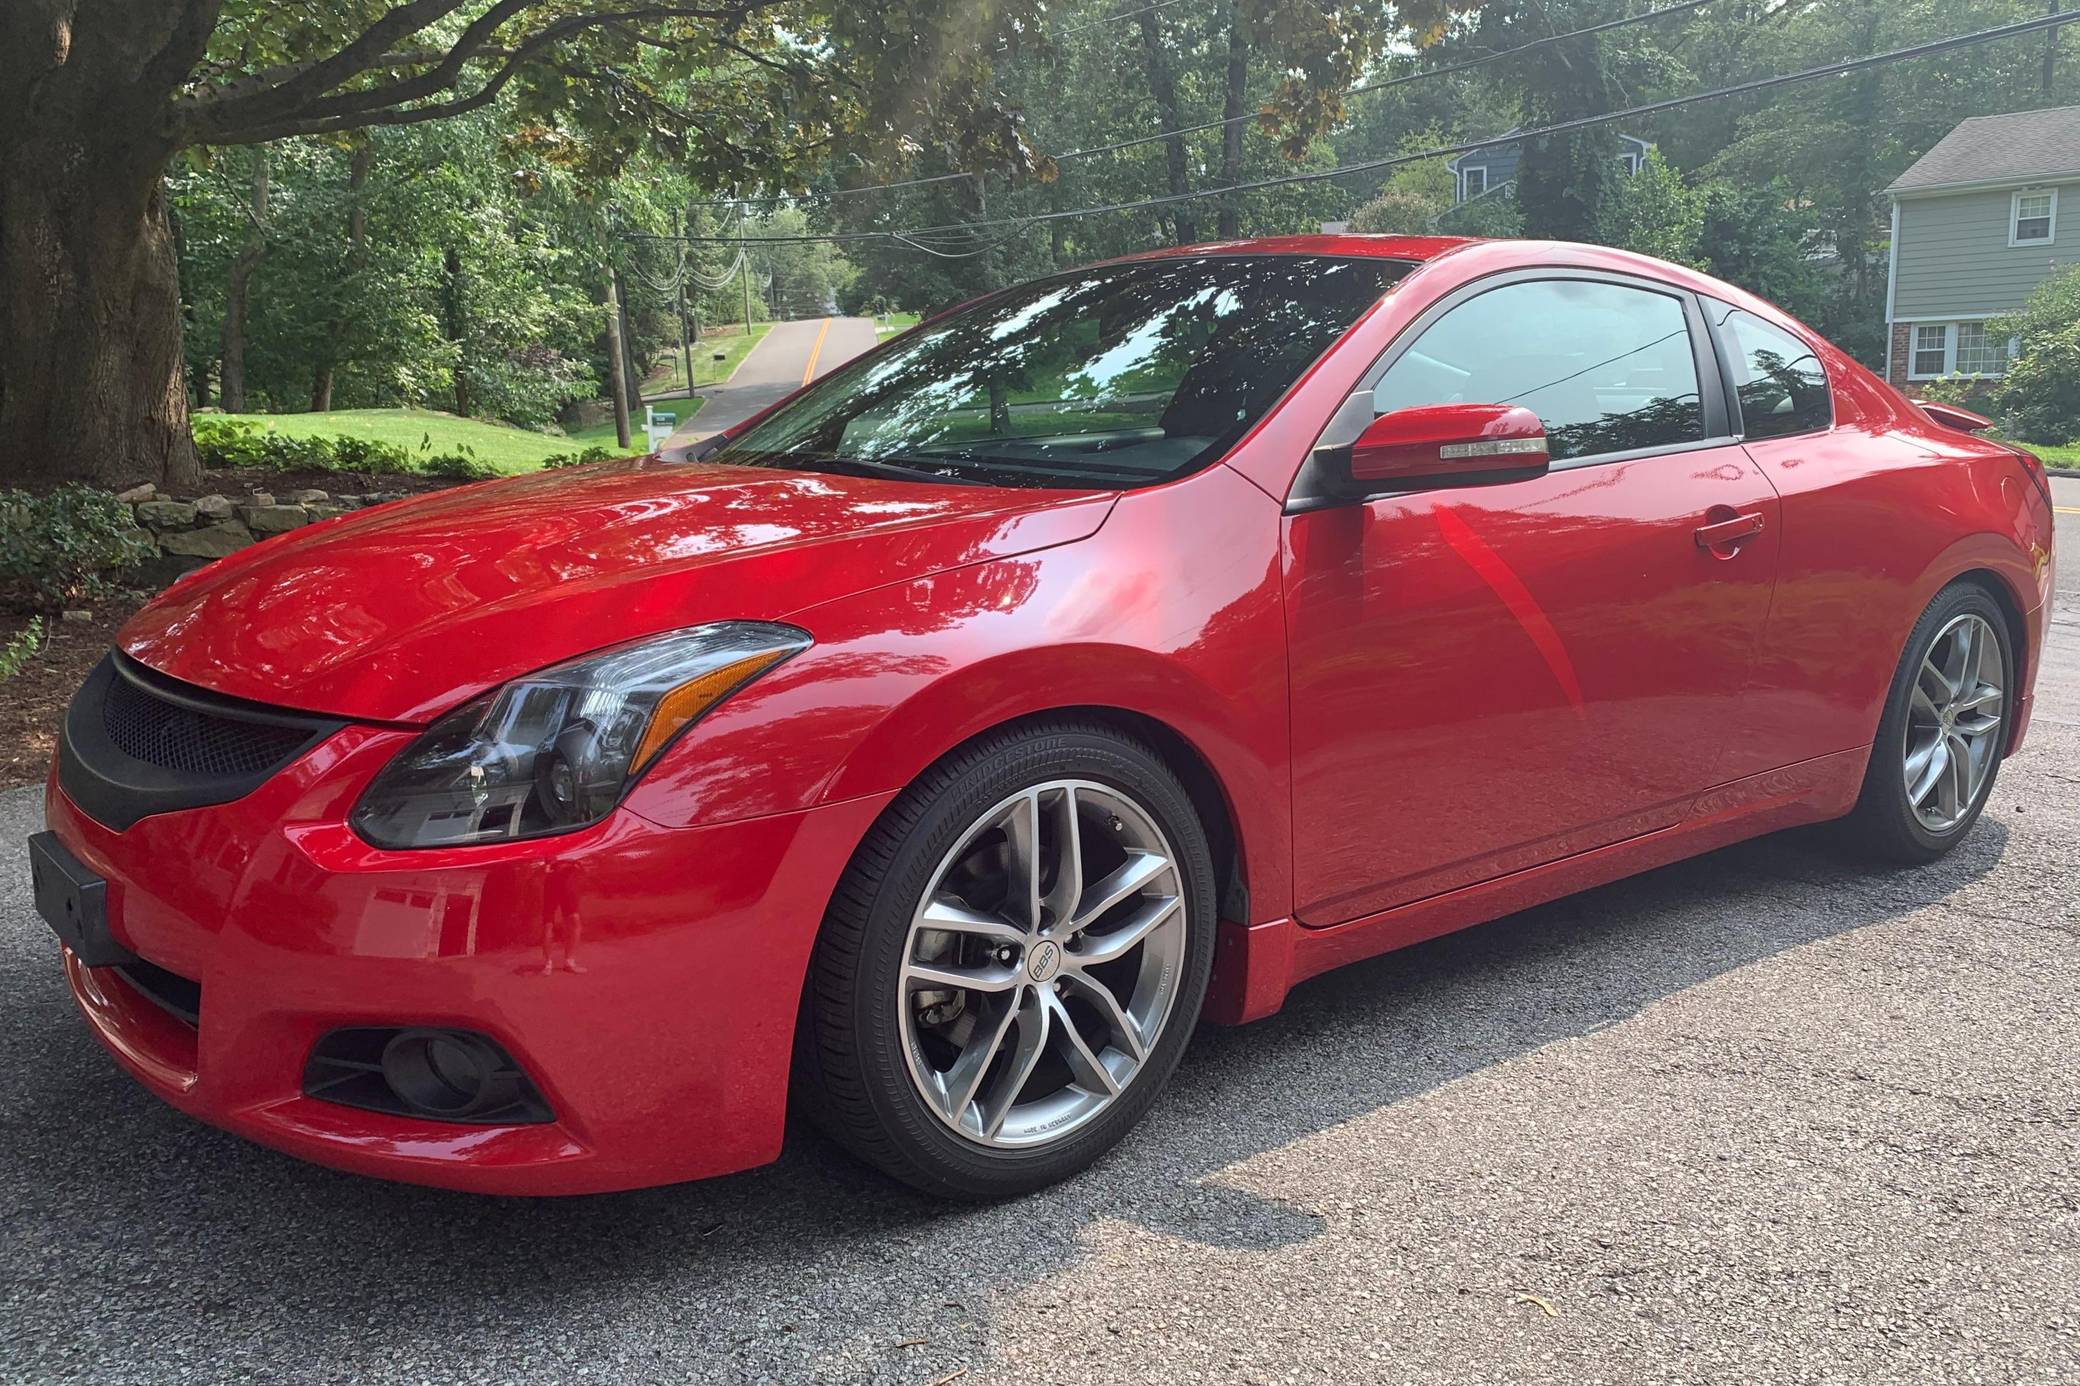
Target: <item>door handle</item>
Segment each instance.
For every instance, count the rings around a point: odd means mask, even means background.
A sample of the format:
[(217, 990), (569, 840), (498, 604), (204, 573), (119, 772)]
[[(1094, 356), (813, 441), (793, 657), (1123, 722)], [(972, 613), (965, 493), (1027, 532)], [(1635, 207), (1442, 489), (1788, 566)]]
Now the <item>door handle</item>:
[[(1716, 519), (1694, 530), (1695, 541), (1699, 547), (1726, 557), (1742, 543), (1762, 533), (1765, 527), (1765, 517), (1759, 513), (1739, 513), (1723, 519)], [(1715, 511), (1724, 510), (1715, 506)]]

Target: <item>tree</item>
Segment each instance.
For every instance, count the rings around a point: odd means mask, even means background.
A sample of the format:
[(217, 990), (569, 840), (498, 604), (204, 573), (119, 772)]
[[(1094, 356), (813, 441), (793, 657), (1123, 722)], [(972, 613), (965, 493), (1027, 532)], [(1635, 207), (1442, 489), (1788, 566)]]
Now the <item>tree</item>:
[[(1350, 229), (1360, 232), (1420, 235), (1436, 233), (1439, 221), (1454, 205), (1457, 183), (1446, 159), (1431, 158), (1394, 166), (1378, 192), (1350, 215)], [(1403, 136), (1395, 150), (1396, 155), (1414, 154), (1450, 143), (1448, 137), (1434, 125)]]
[(1650, 152), (1638, 173), (1622, 182), (1604, 209), (1599, 238), (1603, 243), (1681, 264), (1697, 266), (1703, 262), (1701, 245), (1706, 201), (1704, 193), (1690, 188), (1679, 172), (1657, 153)]
[(798, 180), (808, 163), (844, 146), (898, 144), (925, 130), (976, 160), (1017, 167), (1024, 157), (1013, 119), (990, 98), (985, 81), (996, 38), (1031, 27), (1030, 0), (901, 0), (866, 7), (815, 0), (725, 0), (609, 6), (578, 0), (330, 0), (291, 9), (263, 0), (11, 0), (0, 8), (0, 423), (0, 482), (46, 485), (70, 479), (193, 481), (176, 251), (165, 177), (180, 151), (441, 121), (489, 105), (511, 90), (520, 117), (565, 145), (572, 164), (607, 171), (647, 143), (668, 149), (690, 174), (717, 183), (746, 175)]
[(1825, 307), (1826, 286), (1821, 270), (1807, 249), (1808, 224), (1793, 208), (1791, 191), (1782, 181), (1756, 187), (1716, 181), (1706, 185), (1699, 242), (1706, 271), (1762, 297), (1801, 319), (1816, 321)]
[(1992, 405), (2019, 436), (2048, 446), (2080, 441), (2080, 266), (2069, 266), (2036, 288), (2020, 313), (1988, 324), (1993, 337), (2018, 339), (2019, 352), (1993, 386)]

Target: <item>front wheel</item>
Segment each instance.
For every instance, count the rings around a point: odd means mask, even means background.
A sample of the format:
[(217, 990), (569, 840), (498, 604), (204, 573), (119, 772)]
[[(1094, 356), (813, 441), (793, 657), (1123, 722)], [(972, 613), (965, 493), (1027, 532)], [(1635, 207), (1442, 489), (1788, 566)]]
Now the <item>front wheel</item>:
[(1960, 581), (1941, 592), (1916, 624), (1889, 692), (1859, 800), (1846, 825), (1858, 844), (1877, 857), (1906, 862), (1930, 862), (1951, 850), (1976, 821), (1994, 785), (2007, 735), (2015, 662), (2006, 618), (1990, 594), (1974, 583)]
[(1213, 867), (1205, 833), (1182, 786), (1151, 748), (1104, 727), (1063, 724), (988, 737), (938, 764), (892, 806), (857, 853), (828, 913), (812, 966), (799, 1047), (803, 1103), (822, 1127), (857, 1155), (924, 1191), (953, 1197), (995, 1198), (1029, 1191), (1082, 1169), (1112, 1147), (1144, 1113), (1175, 1066), (1198, 1016), (1211, 966), (1214, 923)]

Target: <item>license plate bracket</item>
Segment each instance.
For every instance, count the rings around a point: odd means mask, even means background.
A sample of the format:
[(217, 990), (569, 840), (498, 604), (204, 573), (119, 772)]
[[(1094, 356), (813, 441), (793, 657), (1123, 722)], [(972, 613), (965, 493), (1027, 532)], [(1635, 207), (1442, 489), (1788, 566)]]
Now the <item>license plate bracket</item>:
[(106, 881), (78, 860), (53, 833), (45, 832), (32, 835), (28, 841), (34, 899), (37, 911), (62, 942), (87, 967), (105, 967), (137, 962), (136, 956), (115, 940), (108, 923)]

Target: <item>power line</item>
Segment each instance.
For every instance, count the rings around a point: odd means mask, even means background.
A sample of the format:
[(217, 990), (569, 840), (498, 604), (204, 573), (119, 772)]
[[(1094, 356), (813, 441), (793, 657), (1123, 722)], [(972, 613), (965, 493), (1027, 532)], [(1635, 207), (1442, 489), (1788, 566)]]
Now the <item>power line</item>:
[[(1703, 7), (1714, 0), (1682, 0), (1662, 7), (1547, 36), (1489, 54), (1358, 85), (1347, 89), (1346, 97), (1363, 94), (1475, 69), (1569, 39), (1597, 34)], [(982, 175), (969, 171), (798, 195), (783, 194), (754, 199), (715, 199), (693, 205), (719, 206), (770, 205), (805, 199), (829, 199), (965, 179), (979, 179)], [(1174, 137), (1205, 132), (1262, 118), (1254, 112), (1047, 156), (1058, 163), (1160, 142)], [(1165, 7), (1182, 0), (1163, 0), (1142, 9), (1123, 12), (1063, 31), (1064, 35)]]
[[(937, 233), (973, 233), (989, 227), (1010, 226), (1021, 229), (1040, 223), (1153, 208), (1180, 202), (1319, 181), (1385, 169), (1638, 118), (1705, 101), (1721, 99), (1879, 67), (2080, 23), (2080, 12), (2056, 13), (1866, 56), (1742, 82), (1710, 90), (1638, 104), (1608, 112), (1394, 156), (1189, 192), (1088, 207), (1032, 213), (1019, 216), (887, 231), (842, 232), (744, 238), (751, 241), (786, 243), (915, 238)], [(677, 237), (631, 234), (629, 239), (648, 240), (732, 241), (739, 238), (702, 236)]]
[[(1467, 71), (1573, 38), (1592, 35), (1674, 14), (1698, 9), (1714, 0), (1681, 0), (1663, 7), (1536, 39), (1513, 47), (1455, 63), (1399, 75), (1351, 87), (1344, 94), (1348, 96), (1358, 95)], [(1188, 134), (1200, 133), (1260, 119), (1260, 114), (1254, 112), (1084, 149), (1074, 150), (1051, 156), (1058, 162), (1118, 151)]]
[(812, 198), (826, 199), (981, 177), (973, 172), (957, 172), (879, 184), (800, 194), (781, 194), (749, 199), (710, 199), (689, 204), (695, 206), (724, 206), (742, 208), (746, 206), (769, 205)]
[(1126, 19), (1133, 18), (1182, 2), (1182, 0), (1156, 0), (1156, 2), (1136, 9), (1104, 16), (1097, 19), (1071, 26), (1060, 31), (1059, 37), (1065, 38), (1073, 34)]
[[(1016, 220), (1034, 223), (1117, 212), (1136, 211), (1187, 201), (1366, 173), (1430, 159), (1455, 156), (1505, 144), (1576, 131), (1671, 110), (1699, 102), (1720, 99), (1921, 58), (2012, 37), (2051, 30), (2080, 21), (2080, 13), (2053, 14), (1890, 51), (1739, 83), (1703, 92), (1632, 105), (1618, 110), (1412, 153), (1196, 191), (1078, 209), (1032, 213)], [(1006, 218), (910, 229), (908, 233), (953, 229), (974, 230), (1015, 220)]]

